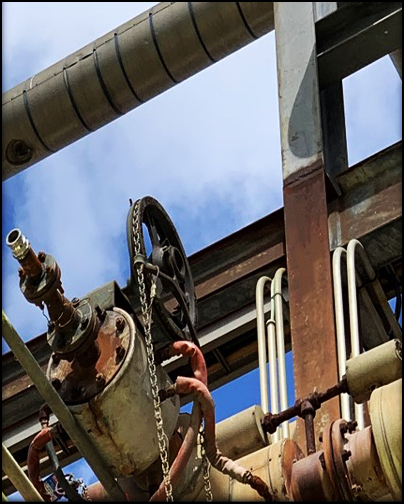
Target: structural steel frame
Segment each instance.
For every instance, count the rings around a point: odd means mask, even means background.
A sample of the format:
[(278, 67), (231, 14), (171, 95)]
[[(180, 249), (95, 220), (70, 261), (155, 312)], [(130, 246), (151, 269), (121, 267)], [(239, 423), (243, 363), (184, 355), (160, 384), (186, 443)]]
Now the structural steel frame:
[[(393, 53), (396, 67), (401, 69), (401, 2), (273, 2), (280, 98), (280, 115), (285, 207), (269, 215), (190, 256), (199, 308), (199, 338), (208, 366), (210, 388), (215, 389), (258, 366), (255, 315), (255, 284), (262, 275), (273, 276), (278, 267), (287, 267), (288, 275), (290, 316), (285, 312), (286, 349), (293, 347), (296, 397), (307, 396), (315, 386), (323, 390), (337, 382), (337, 367), (331, 273), (331, 252), (354, 237), (362, 241), (388, 299), (396, 295), (397, 283), (402, 286), (402, 162), (400, 142), (349, 168), (347, 161), (342, 79), (384, 55)], [(12, 354), (2, 355), (3, 442), (22, 467), (26, 460), (28, 445), (38, 430), (37, 413), (43, 400)], [(129, 285), (121, 289), (114, 281), (90, 293), (104, 309), (113, 305), (138, 307), (137, 296)], [(44, 371), (51, 353), (43, 333), (26, 344)], [(339, 417), (338, 400), (324, 404), (316, 419), (317, 435), (328, 420)], [(173, 358), (165, 366), (172, 378), (190, 371), (184, 358)], [(65, 442), (71, 448), (69, 455), (59, 450), (61, 466), (80, 458), (68, 435)], [(11, 482), (3, 474), (3, 493), (8, 494), (14, 490)], [(294, 438), (304, 447), (299, 424)], [(50, 469), (49, 461), (44, 459), (41, 466), (43, 475)], [(269, 301), (264, 310), (269, 313)]]

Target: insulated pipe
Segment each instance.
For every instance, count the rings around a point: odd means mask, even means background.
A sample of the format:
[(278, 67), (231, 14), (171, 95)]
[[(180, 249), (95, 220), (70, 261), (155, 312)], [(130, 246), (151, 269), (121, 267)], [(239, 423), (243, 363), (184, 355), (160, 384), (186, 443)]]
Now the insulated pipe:
[[(346, 372), (346, 362), (347, 358), (346, 353), (346, 341), (344, 317), (341, 270), (341, 256), (344, 255), (346, 259), (346, 250), (342, 247), (338, 247), (333, 254), (332, 266), (333, 270), (334, 303), (335, 309), (336, 331), (339, 379), (341, 380)], [(350, 403), (350, 399), (347, 393), (340, 394), (341, 417), (347, 421), (351, 420)]]
[(40, 394), (47, 403), (73, 441), (76, 445), (78, 449), (111, 497), (117, 501), (125, 501), (125, 495), (113, 477), (109, 472), (94, 445), (90, 442), (88, 437), (80, 427), (70, 411), (54, 388), (49, 382), (39, 365), (17, 333), (3, 310), (2, 312), (2, 334), (5, 340), (27, 374), (31, 379)]
[[(285, 353), (284, 336), (283, 313), (282, 298), (282, 277), (286, 270), (285, 268), (278, 268), (271, 286), (271, 299), (275, 299), (275, 311), (276, 333), (278, 364), (279, 383), (280, 401), (281, 410), (284, 410), (288, 408), (287, 385), (286, 372)], [(282, 438), (289, 438), (289, 423), (285, 421), (282, 425)]]
[(163, 2), (134, 18), (3, 94), (2, 115), (3, 119), (2, 180), (7, 179), (119, 117), (274, 29), (273, 2)]
[[(33, 485), (19, 465), (15, 460), (3, 442), (2, 445), (2, 467), (4, 472), (9, 478), (18, 492), (19, 492), (25, 501), (32, 502), (39, 502), (44, 500), (38, 491)], [(1, 500), (9, 500), (5, 498)]]
[(402, 344), (397, 338), (378, 346), (360, 354), (360, 355), (347, 361), (346, 366), (346, 376), (349, 392), (353, 399), (357, 403), (362, 403), (369, 400), (372, 392), (375, 389), (388, 384), (402, 377)]
[[(259, 369), (260, 379), (260, 386), (261, 408), (265, 414), (269, 412), (268, 403), (268, 396), (267, 373), (266, 368), (267, 364), (266, 347), (265, 322), (264, 307), (264, 289), (266, 282), (273, 282), (269, 277), (263, 276), (258, 281), (256, 287), (256, 304), (257, 326), (258, 350)], [(276, 369), (276, 361), (275, 363), (275, 371)], [(271, 311), (272, 309), (272, 302), (271, 304)], [(272, 310), (271, 312), (271, 318), (272, 316)]]

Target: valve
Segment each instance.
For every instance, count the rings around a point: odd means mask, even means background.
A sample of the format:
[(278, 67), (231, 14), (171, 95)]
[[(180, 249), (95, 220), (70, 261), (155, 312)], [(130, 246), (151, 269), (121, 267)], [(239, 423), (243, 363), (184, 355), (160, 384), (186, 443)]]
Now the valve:
[[(89, 351), (89, 347), (94, 341), (96, 334), (97, 318), (90, 305), (87, 301), (73, 303), (65, 297), (61, 281), (61, 271), (55, 259), (49, 254), (42, 252), (36, 255), (27, 239), (19, 229), (14, 229), (7, 235), (6, 242), (12, 251), (14, 258), (22, 265), (19, 271), (20, 281), (20, 288), (27, 301), (34, 304), (43, 310), (45, 304), (48, 310), (50, 320), (48, 325), (47, 340), (54, 353), (59, 357), (71, 361), (74, 357)], [(91, 352), (94, 358), (97, 352)]]

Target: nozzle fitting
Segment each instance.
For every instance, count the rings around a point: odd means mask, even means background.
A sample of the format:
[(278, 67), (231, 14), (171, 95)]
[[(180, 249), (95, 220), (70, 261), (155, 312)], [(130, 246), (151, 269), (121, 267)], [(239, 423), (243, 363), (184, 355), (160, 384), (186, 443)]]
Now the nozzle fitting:
[(17, 227), (9, 232), (6, 238), (6, 243), (12, 251), (14, 259), (15, 257), (18, 261), (24, 259), (28, 253), (30, 249), (30, 244), (28, 240)]

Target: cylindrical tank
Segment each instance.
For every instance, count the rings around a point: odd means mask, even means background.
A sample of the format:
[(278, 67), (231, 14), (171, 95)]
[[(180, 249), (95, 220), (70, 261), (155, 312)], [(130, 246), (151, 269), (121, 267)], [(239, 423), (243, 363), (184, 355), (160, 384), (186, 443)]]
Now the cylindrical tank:
[(369, 399), (373, 390), (401, 378), (402, 374), (402, 344), (398, 339), (394, 339), (365, 352), (347, 361), (346, 366), (346, 375), (348, 383), (349, 392), (356, 403), (363, 403)]
[(402, 378), (373, 391), (370, 400), (369, 411), (371, 419), (372, 430), (375, 442), (377, 452), (386, 482), (391, 494), (395, 501), (402, 501)]
[[(126, 354), (117, 372), (102, 390), (89, 400), (80, 404), (69, 405), (69, 407), (76, 419), (85, 430), (115, 477), (120, 477), (138, 474), (148, 468), (159, 456), (158, 438), (155, 423), (153, 402), (145, 343), (141, 334), (137, 331), (131, 315), (118, 308), (112, 310), (124, 319), (129, 338)], [(179, 414), (179, 397), (175, 396), (165, 401), (161, 405), (164, 430), (169, 440), (174, 432)], [(157, 366), (158, 389), (166, 388), (171, 382), (168, 376), (161, 366)], [(52, 376), (52, 359), (48, 367), (48, 377)]]
[(228, 457), (235, 460), (264, 447), (269, 443), (261, 425), (261, 420), (265, 416), (260, 406), (254, 405), (220, 422), (216, 426), (216, 440), (219, 450)]

